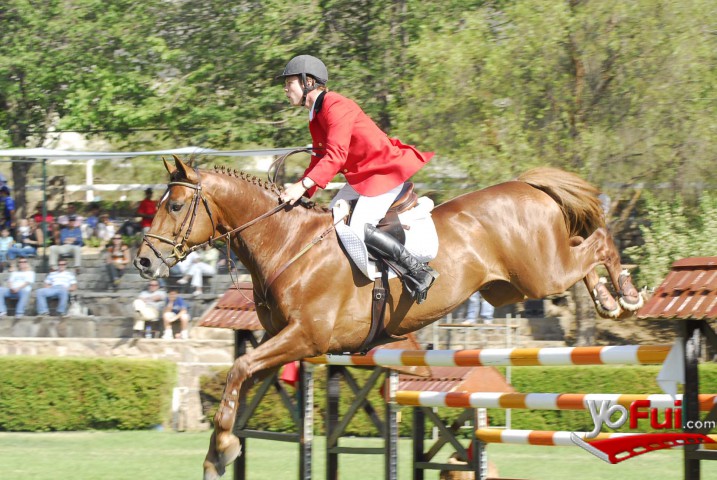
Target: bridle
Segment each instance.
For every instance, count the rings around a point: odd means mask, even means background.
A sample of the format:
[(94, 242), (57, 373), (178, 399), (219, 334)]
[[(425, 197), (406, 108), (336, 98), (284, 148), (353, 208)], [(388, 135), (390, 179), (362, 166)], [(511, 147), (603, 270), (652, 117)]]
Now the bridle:
[[(194, 190), (190, 206), (173, 239), (150, 233), (146, 233), (142, 240), (169, 269), (173, 266), (168, 263), (172, 258), (176, 259), (176, 263), (187, 257), (190, 253), (207, 245), (212, 246), (218, 240), (226, 238), (227, 259), (230, 260), (230, 238), (232, 234), (238, 233), (286, 208), (290, 204), (281, 201), (277, 206), (244, 224), (225, 233), (217, 235), (217, 227), (209, 203), (203, 193), (199, 171), (194, 169), (198, 179), (196, 184), (187, 182), (171, 181), (167, 184), (167, 189), (161, 198), (168, 197), (171, 186), (180, 186), (189, 188)], [(333, 222), (328, 228), (312, 240), (268, 278), (264, 284), (263, 289), (259, 291), (255, 289), (255, 297), (261, 298), (257, 305), (266, 305), (266, 300), (270, 286), (284, 271), (316, 244), (324, 240), (335, 227), (335, 223)], [(191, 247), (187, 246), (189, 237), (193, 227), (200, 201), (204, 206), (212, 225), (212, 232), (207, 240)], [(172, 254), (165, 258), (148, 238), (172, 245)], [(299, 149), (286, 154), (272, 166), (280, 167), (284, 159), (290, 155), (305, 150)], [(185, 226), (187, 226), (183, 238), (179, 241)], [(336, 222), (344, 221), (344, 217)]]
[[(285, 207), (287, 202), (282, 202), (276, 207), (239, 227), (217, 236), (217, 227), (209, 204), (203, 193), (199, 171), (195, 169), (198, 179), (197, 184), (186, 182), (174, 181), (168, 182), (167, 189), (161, 198), (167, 197), (172, 186), (181, 186), (195, 190), (194, 191), (190, 206), (173, 239), (150, 233), (146, 233), (142, 240), (165, 265), (170, 268), (169, 260), (176, 259), (175, 263), (180, 262), (192, 252), (202, 248), (207, 245), (213, 246), (214, 242), (223, 238), (227, 239), (227, 250), (229, 246), (229, 238), (233, 233), (237, 233), (272, 215)], [(195, 222), (200, 201), (203, 205), (212, 224), (212, 232), (207, 240), (191, 247), (187, 245)], [(166, 257), (162, 254), (148, 238), (172, 245), (172, 254)], [(182, 239), (182, 231), (186, 224), (186, 229)]]

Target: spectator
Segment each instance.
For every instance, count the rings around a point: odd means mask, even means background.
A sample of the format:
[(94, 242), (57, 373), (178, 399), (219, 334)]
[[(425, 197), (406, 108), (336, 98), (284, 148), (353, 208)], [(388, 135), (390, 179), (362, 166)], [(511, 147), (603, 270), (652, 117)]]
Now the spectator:
[(152, 199), (153, 190), (150, 188), (145, 189), (145, 198), (140, 203), (136, 212), (141, 218), (141, 226), (144, 233), (146, 233), (150, 229), (153, 219), (157, 212), (157, 208), (156, 203)]
[(82, 227), (84, 238), (98, 238), (98, 228), (100, 221), (100, 207), (96, 203), (92, 203), (90, 207), (90, 211), (88, 216), (86, 217)]
[[(42, 209), (43, 208), (39, 207), (33, 216), (34, 221), (35, 220), (36, 224), (41, 225), (43, 216), (42, 215)], [(49, 226), (50, 225), (51, 225), (55, 220), (53, 215), (48, 211), (45, 216), (45, 220)]]
[(62, 228), (59, 223), (55, 221), (49, 225), (49, 229), (48, 236), (50, 241), (50, 245), (61, 245), (60, 235)]
[(50, 273), (45, 280), (45, 287), (41, 288), (37, 291), (37, 311), (40, 316), (49, 314), (49, 310), (47, 302), (48, 298), (57, 298), (58, 302), (57, 313), (64, 318), (66, 315), (70, 294), (77, 289), (77, 281), (75, 275), (71, 272), (67, 270), (67, 260), (60, 260), (57, 265), (59, 269)]
[(482, 323), (489, 324), (493, 324), (494, 307), (483, 298), (480, 292), (476, 292), (470, 296), (467, 302), (467, 306), (465, 319), (465, 323), (472, 324), (476, 324), (479, 317), (480, 316)]
[(13, 245), (15, 243), (13, 237), (10, 236), (10, 232), (8, 228), (2, 228), (0, 231), (0, 272), (7, 266), (8, 253), (10, 249)]
[(162, 338), (166, 340), (170, 340), (174, 338), (171, 324), (179, 319), (181, 328), (179, 338), (184, 339), (188, 339), (188, 333), (187, 329), (190, 318), (188, 311), (189, 307), (186, 301), (180, 297), (176, 288), (170, 289), (162, 317), (164, 326), (164, 330)]
[(216, 275), (217, 271), (216, 267), (219, 255), (219, 251), (215, 248), (209, 247), (209, 245), (205, 245), (198, 255), (188, 259), (190, 263), (183, 276), (177, 283), (182, 285), (188, 283), (191, 277), (191, 285), (195, 289), (192, 295), (199, 295), (203, 293), (203, 276), (211, 276)]
[(141, 223), (138, 221), (139, 217), (135, 218), (129, 218), (124, 221), (120, 226), (118, 232), (124, 237), (133, 237), (137, 234), (142, 231)]
[(130, 247), (124, 243), (122, 238), (118, 233), (112, 237), (112, 242), (107, 246), (105, 259), (107, 272), (112, 286), (115, 291), (118, 288), (121, 278), (124, 273), (127, 266), (130, 262)]
[(81, 265), (81, 248), (84, 244), (82, 236), (82, 232), (77, 219), (74, 215), (69, 217), (69, 226), (59, 231), (59, 244), (50, 246), (49, 251), (49, 262), (51, 267), (57, 267), (59, 255), (72, 254), (74, 258), (74, 267), (78, 272)]
[[(27, 257), (36, 255), (38, 249), (44, 244), (43, 239), (44, 238), (42, 229), (35, 221), (32, 217), (28, 219), (21, 219), (19, 223), (17, 238), (16, 239), (17, 243), (12, 246), (8, 252), (8, 259), (13, 260), (18, 257)], [(24, 229), (26, 223), (28, 228)]]
[(159, 320), (160, 316), (160, 311), (164, 308), (167, 297), (166, 292), (160, 288), (159, 280), (150, 280), (147, 290), (142, 291), (137, 299), (133, 303), (135, 314), (135, 323), (133, 329), (136, 336), (140, 336), (145, 329), (146, 322), (155, 322)]
[(3, 203), (3, 220), (2, 227), (6, 228), (13, 232), (16, 226), (15, 211), (15, 201), (10, 195), (10, 188), (6, 185), (2, 185), (0, 188), (0, 199)]
[(17, 261), (17, 269), (10, 274), (6, 287), (0, 287), (0, 317), (7, 316), (6, 298), (14, 298), (18, 300), (15, 311), (15, 317), (24, 317), (25, 307), (30, 296), (32, 288), (35, 282), (35, 271), (31, 269), (27, 259), (22, 258)]
[(110, 242), (116, 231), (115, 225), (112, 223), (108, 214), (105, 213), (100, 215), (99, 220), (97, 228), (97, 237), (104, 242)]

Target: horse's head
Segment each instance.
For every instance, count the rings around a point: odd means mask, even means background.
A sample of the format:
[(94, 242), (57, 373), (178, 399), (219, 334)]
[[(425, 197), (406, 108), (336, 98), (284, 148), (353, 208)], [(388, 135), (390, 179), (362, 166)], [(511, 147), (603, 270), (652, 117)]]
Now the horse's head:
[(165, 277), (169, 275), (169, 269), (185, 258), (194, 246), (203, 244), (213, 237), (215, 230), (215, 222), (208, 202), (203, 192), (199, 172), (181, 161), (178, 157), (174, 156), (175, 166), (163, 159), (165, 167), (171, 176), (167, 190), (159, 201), (157, 212), (149, 231), (145, 235), (134, 262), (142, 277), (147, 278)]

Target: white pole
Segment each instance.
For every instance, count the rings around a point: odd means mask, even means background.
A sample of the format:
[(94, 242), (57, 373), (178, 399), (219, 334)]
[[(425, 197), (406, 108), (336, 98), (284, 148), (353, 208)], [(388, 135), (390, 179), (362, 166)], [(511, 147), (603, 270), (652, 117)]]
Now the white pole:
[[(93, 184), (93, 168), (95, 163), (95, 159), (89, 159), (86, 163), (86, 186), (91, 187)], [(86, 189), (86, 202), (94, 202), (94, 191), (90, 188)]]

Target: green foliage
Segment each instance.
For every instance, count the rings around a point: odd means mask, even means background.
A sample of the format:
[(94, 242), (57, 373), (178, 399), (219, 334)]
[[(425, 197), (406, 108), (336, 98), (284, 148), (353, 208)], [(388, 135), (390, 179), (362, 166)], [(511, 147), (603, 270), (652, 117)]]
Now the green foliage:
[(173, 363), (156, 361), (39, 358), (35, 357), (0, 357), (0, 431), (62, 431), (96, 429), (118, 429), (123, 430), (144, 429), (164, 423), (176, 378), (176, 367)]
[[(661, 392), (655, 381), (660, 366), (571, 366), (567, 367), (512, 367), (512, 383), (518, 393), (587, 393), (652, 394)], [(517, 429), (533, 429), (579, 431), (592, 430), (593, 426), (589, 413), (583, 411), (513, 410), (511, 427)], [(250, 421), (250, 428), (269, 431), (290, 432), (295, 430), (288, 414), (281, 404), (280, 397), (272, 390), (267, 395)], [(204, 403), (207, 419), (211, 422), (222, 392), (227, 370), (223, 369), (200, 380), (200, 390)], [(315, 370), (315, 433), (323, 436), (326, 411), (326, 369), (321, 367)], [(364, 436), (376, 436), (377, 432), (367, 415), (361, 409), (346, 429), (347, 435)], [(700, 369), (701, 393), (717, 393), (717, 364), (701, 364)], [(408, 437), (412, 435), (412, 408), (403, 408), (399, 434)], [(346, 412), (354, 396), (342, 380), (341, 389), (340, 416)], [(505, 409), (488, 409), (489, 421), (492, 426), (505, 425)], [(449, 424), (460, 415), (461, 409), (439, 408), (438, 413), (445, 423)], [(379, 417), (383, 420), (384, 408), (379, 393), (376, 388), (369, 397)], [(362, 384), (370, 374), (370, 370), (351, 368), (350, 372)], [(639, 426), (648, 432), (649, 426), (640, 421)], [(470, 439), (470, 432), (466, 431), (462, 435)]]
[(635, 274), (638, 284), (653, 287), (658, 286), (669, 272), (673, 262), (682, 258), (700, 256), (713, 256), (717, 250), (717, 195), (705, 191), (700, 197), (697, 208), (690, 211), (682, 197), (678, 195), (674, 200), (660, 200), (648, 193), (645, 197), (645, 210), (649, 223), (640, 226), (644, 241), (642, 245), (630, 247), (624, 252), (639, 266)]
[[(717, 148), (713, 140), (717, 122), (717, 41), (711, 20), (717, 16), (717, 4), (712, 0), (615, 1), (513, 0), (406, 0), (242, 1), (168, 2), (161, 0), (76, 0), (37, 2), (7, 0), (0, 8), (4, 27), (0, 32), (0, 144), (12, 147), (41, 146), (55, 127), (77, 129), (120, 147), (153, 149), (188, 144), (227, 149), (307, 144), (306, 111), (289, 107), (280, 84), (273, 79), (293, 55), (312, 52), (328, 64), (331, 88), (356, 100), (386, 132), (439, 155), (417, 178), (441, 188), (473, 189), (508, 179), (530, 167), (547, 164), (575, 171), (604, 186), (645, 183), (650, 189), (662, 182), (683, 193), (717, 181), (713, 166)], [(140, 160), (122, 174), (144, 182), (167, 178), (160, 161)], [(30, 164), (14, 164), (13, 179), (20, 193)], [(111, 167), (97, 167), (103, 177), (117, 174)]]

